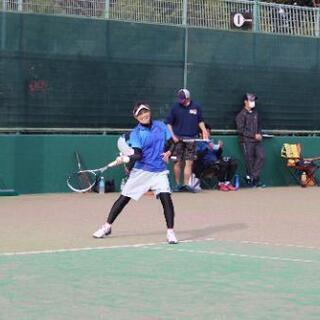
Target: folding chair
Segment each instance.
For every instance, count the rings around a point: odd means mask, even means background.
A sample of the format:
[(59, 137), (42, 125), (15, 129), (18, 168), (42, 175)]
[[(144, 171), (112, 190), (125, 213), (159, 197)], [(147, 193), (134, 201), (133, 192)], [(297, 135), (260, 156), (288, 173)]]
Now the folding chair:
[(285, 164), (293, 178), (303, 187), (312, 186), (316, 186), (314, 185), (320, 186), (320, 184), (316, 176), (316, 173), (320, 166), (317, 164), (315, 162), (320, 160), (320, 157), (307, 158), (303, 158), (301, 150), (301, 144), (291, 144), (285, 143), (282, 147), (281, 152), (281, 156), (284, 160)]

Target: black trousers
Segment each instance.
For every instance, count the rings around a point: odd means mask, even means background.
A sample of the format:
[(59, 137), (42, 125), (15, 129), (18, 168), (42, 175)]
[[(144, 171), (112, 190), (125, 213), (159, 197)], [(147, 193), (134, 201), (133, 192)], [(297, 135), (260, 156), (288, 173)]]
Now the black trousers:
[(265, 161), (265, 157), (262, 142), (242, 142), (240, 145), (244, 156), (247, 175), (251, 177), (251, 179), (255, 180), (259, 180), (262, 169)]

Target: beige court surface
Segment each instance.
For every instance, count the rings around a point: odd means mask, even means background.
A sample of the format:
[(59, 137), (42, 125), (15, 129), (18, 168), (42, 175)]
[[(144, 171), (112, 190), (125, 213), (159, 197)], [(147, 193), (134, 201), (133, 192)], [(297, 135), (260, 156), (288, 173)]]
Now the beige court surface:
[[(51, 250), (116, 246), (139, 244), (160, 243), (165, 241), (166, 228), (160, 202), (151, 195), (146, 195), (137, 202), (132, 200), (114, 223), (112, 235), (104, 239), (93, 239), (92, 234), (105, 220), (109, 209), (119, 195), (118, 193), (108, 193), (103, 195), (91, 193), (83, 194), (67, 193), (61, 194), (22, 195), (14, 197), (0, 197), (0, 253)], [(197, 194), (183, 193), (174, 193), (173, 198), (176, 214), (176, 233), (179, 240), (198, 240), (212, 238), (220, 240), (244, 241), (320, 248), (320, 188), (316, 187), (303, 188), (299, 187), (280, 187), (278, 188), (252, 189), (241, 189), (236, 192), (203, 191)]]

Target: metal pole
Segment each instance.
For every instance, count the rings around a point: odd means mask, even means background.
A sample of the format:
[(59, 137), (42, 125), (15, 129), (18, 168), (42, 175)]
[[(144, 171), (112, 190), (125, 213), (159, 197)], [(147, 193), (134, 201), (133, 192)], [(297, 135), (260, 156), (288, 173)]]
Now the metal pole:
[(316, 17), (315, 18), (315, 36), (318, 37), (319, 37), (320, 33), (319, 26), (320, 28), (319, 23), (320, 25), (320, 10), (318, 7), (315, 12)]
[(259, 32), (260, 30), (260, 23), (259, 6), (259, 2), (256, 0), (254, 1), (253, 18), (253, 31), (255, 32)]
[(187, 80), (188, 74), (188, 33), (187, 14), (188, 4), (188, 0), (183, 0), (183, 10), (182, 23), (184, 27), (185, 31), (184, 44), (184, 67), (183, 86), (185, 88), (187, 88), (188, 78)]
[(2, 7), (2, 12), (1, 35), (1, 49), (4, 50), (6, 46), (6, 0), (3, 0)]
[(109, 19), (110, 15), (110, 0), (105, 0), (104, 5), (105, 6), (104, 11), (104, 17), (107, 19)]
[(182, 19), (182, 23), (183, 25), (187, 25), (187, 14), (188, 4), (188, 0), (183, 0), (183, 6)]
[(23, 0), (19, 0), (18, 3), (18, 10), (19, 12), (23, 11)]

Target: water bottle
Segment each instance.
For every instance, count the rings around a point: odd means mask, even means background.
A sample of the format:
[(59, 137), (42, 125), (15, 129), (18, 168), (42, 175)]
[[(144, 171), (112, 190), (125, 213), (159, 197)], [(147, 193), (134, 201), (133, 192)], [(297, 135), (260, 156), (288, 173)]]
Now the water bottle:
[(307, 176), (306, 172), (302, 172), (300, 180), (301, 178), (301, 184), (302, 186), (306, 186), (307, 184)]
[(234, 183), (233, 183), (235, 188), (238, 189), (239, 189), (240, 185), (239, 176), (237, 173), (234, 177)]
[(102, 176), (99, 181), (98, 188), (98, 190), (99, 194), (103, 194), (105, 190), (105, 181), (103, 176)]

